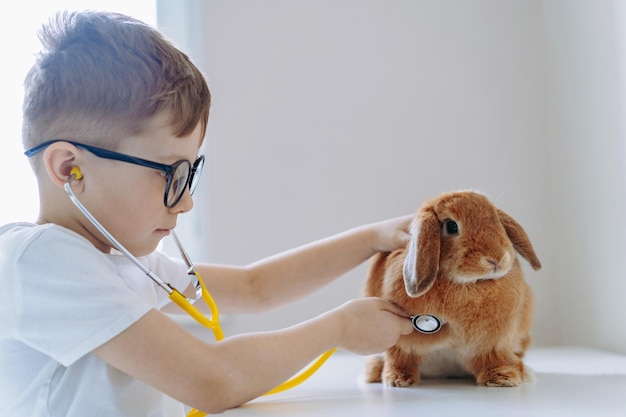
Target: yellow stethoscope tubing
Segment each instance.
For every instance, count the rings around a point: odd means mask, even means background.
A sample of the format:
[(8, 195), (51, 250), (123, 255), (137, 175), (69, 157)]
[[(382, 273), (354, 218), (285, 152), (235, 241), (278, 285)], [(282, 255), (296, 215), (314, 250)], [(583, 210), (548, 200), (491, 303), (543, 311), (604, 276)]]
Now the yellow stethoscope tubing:
[[(171, 300), (175, 303), (202, 325), (212, 330), (214, 334), (215, 338), (218, 342), (224, 338), (221, 327), (217, 318), (219, 313), (215, 302), (208, 292), (200, 275), (196, 271), (196, 275), (202, 288), (202, 297), (211, 310), (211, 319), (207, 318), (180, 293), (176, 290), (169, 295)], [(297, 375), (262, 395), (266, 396), (276, 394), (293, 388), (299, 385), (311, 377), (328, 359), (337, 349), (337, 347), (326, 352), (320, 356), (307, 368)], [(203, 417), (208, 414), (198, 409), (191, 409), (188, 413), (186, 417)]]
[[(130, 260), (162, 289), (167, 292), (170, 299), (199, 323), (212, 331), (217, 342), (225, 338), (219, 320), (219, 310), (215, 301), (206, 288), (200, 275), (194, 269), (192, 263), (175, 233), (171, 233), (178, 248), (189, 269), (188, 273), (196, 276), (202, 291), (202, 297), (210, 310), (212, 317), (208, 318), (203, 314), (180, 292), (175, 288), (161, 279), (142, 263), (109, 233), (78, 199), (71, 187), (71, 182), (75, 179), (82, 179), (82, 174), (75, 166), (70, 173), (70, 177), (64, 185), (64, 189), (72, 202), (82, 213), (98, 230), (104, 236), (108, 239), (115, 249), (124, 255)], [(288, 390), (300, 384), (312, 376), (328, 359), (337, 349), (333, 348), (321, 355), (306, 369), (263, 395), (271, 395)], [(193, 408), (187, 417), (201, 417), (207, 414)]]
[[(196, 271), (196, 275), (203, 289), (203, 300), (209, 305), (212, 315), (210, 319), (205, 316), (182, 295), (179, 291), (175, 290), (170, 296), (173, 301), (201, 324), (212, 330), (217, 341), (223, 340), (224, 336), (221, 327), (217, 318), (219, 314), (217, 306), (215, 302), (208, 292), (200, 275)], [(296, 376), (278, 386), (263, 395), (269, 395), (285, 391), (298, 385), (307, 379), (320, 368), (323, 364), (337, 349), (335, 348), (324, 353), (306, 369)]]
[(199, 311), (192, 303), (189, 299), (184, 296), (176, 289), (169, 295), (170, 299), (199, 323), (208, 328), (213, 332), (216, 341), (221, 341), (224, 337), (219, 318), (219, 310), (217, 304), (208, 290), (205, 286), (204, 282), (200, 274), (196, 272), (190, 259), (187, 253), (183, 247), (176, 233), (172, 229), (171, 235), (176, 245), (188, 268), (188, 275), (193, 275), (198, 281), (197, 292), (198, 294), (198, 287), (202, 298), (205, 303), (209, 308), (210, 312), (210, 318)]

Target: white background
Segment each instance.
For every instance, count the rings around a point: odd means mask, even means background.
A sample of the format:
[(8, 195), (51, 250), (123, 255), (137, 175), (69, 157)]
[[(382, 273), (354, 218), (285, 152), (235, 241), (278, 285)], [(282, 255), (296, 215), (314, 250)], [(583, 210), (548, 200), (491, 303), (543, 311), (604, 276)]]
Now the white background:
[[(623, 44), (624, 11), (619, 0), (440, 0), (362, 0), (182, 1), (158, 0), (158, 22), (161, 28), (196, 59), (208, 76), (214, 100), (208, 135), (208, 167), (197, 197), (196, 211), (182, 224), (193, 258), (240, 265), (360, 224), (414, 211), (426, 197), (461, 188), (479, 188), (526, 228), (545, 267), (537, 273), (525, 268), (538, 302), (533, 336), (538, 345), (577, 344), (626, 353), (626, 310), (623, 301), (626, 290), (625, 186)], [(4, 176), (2, 221), (35, 219), (34, 180), (21, 154), (20, 120), (21, 83), (28, 67), (16, 58), (37, 48), (33, 25), (2, 25), (3, 56), (2, 87), (8, 100), (1, 115), (5, 130), (0, 155)], [(293, 306), (266, 315), (227, 317), (225, 333), (274, 328), (301, 321), (361, 294), (365, 265), (320, 292)], [(50, 13), (26, 9), (5, 19), (40, 22)], [(124, 10), (132, 4), (99, 2), (149, 21), (144, 12)]]
[[(204, 255), (216, 262), (243, 264), (356, 225), (414, 211), (425, 198), (458, 188), (478, 188), (526, 228), (545, 267), (539, 273), (525, 268), (538, 300), (534, 332), (537, 345), (577, 344), (626, 352), (626, 307), (626, 267), (623, 87), (623, 12), (620, 1), (552, 0), (480, 0), (464, 1), (342, 0), (278, 1), (188, 2), (200, 11), (188, 17), (188, 26), (203, 33), (190, 47), (209, 76), (214, 102), (208, 137), (208, 197), (196, 214), (209, 221), (203, 230), (208, 240)], [(362, 267), (318, 294), (294, 306), (261, 316), (230, 317), (227, 333), (272, 328), (305, 319), (360, 294), (366, 268)]]

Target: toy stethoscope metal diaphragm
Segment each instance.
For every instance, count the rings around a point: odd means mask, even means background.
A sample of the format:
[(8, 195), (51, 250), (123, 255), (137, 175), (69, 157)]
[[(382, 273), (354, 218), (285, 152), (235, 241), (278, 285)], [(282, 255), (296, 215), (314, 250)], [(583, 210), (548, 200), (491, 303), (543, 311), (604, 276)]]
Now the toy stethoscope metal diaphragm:
[(425, 334), (430, 334), (437, 333), (441, 329), (443, 325), (443, 321), (436, 316), (428, 314), (422, 315), (416, 315), (411, 317), (411, 319), (414, 329), (419, 332)]

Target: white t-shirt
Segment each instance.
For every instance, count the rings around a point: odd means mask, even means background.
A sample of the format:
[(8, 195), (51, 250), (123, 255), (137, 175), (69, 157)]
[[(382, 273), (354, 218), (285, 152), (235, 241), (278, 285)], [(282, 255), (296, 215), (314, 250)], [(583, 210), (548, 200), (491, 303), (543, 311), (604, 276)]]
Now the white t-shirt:
[[(88, 240), (69, 230), (53, 224), (40, 225), (19, 223), (0, 227), (0, 416), (23, 417), (83, 417), (90, 416), (159, 417), (184, 416), (183, 405), (164, 394), (110, 366), (91, 353), (97, 347), (113, 338), (138, 320), (151, 309), (160, 309), (169, 302), (167, 293), (154, 284), (142, 271), (123, 255), (108, 255), (97, 250)], [(141, 259), (158, 276), (181, 290), (189, 284), (185, 266), (157, 251)]]

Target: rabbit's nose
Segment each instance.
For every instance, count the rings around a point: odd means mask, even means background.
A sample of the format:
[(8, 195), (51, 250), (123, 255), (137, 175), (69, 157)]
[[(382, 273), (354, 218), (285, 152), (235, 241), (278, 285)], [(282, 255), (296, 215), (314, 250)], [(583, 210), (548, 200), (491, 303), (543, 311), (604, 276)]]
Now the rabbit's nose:
[(496, 272), (498, 268), (498, 262), (492, 259), (486, 259), (487, 263), (489, 263), (493, 268), (493, 272)]
[(489, 257), (485, 257), (484, 260), (487, 263), (492, 267), (493, 273), (496, 273), (504, 269), (508, 269), (511, 257), (509, 253), (505, 252), (503, 256), (498, 260)]

